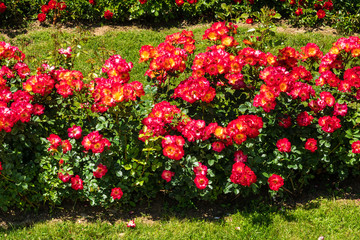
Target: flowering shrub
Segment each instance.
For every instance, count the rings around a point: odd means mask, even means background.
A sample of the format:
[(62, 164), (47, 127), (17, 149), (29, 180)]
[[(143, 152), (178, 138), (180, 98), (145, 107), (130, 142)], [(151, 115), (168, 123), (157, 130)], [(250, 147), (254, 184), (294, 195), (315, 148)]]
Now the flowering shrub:
[[(41, 22), (55, 24), (58, 22), (68, 23), (69, 21), (76, 22), (91, 22), (96, 23), (102, 20), (104, 23), (115, 22), (127, 22), (133, 20), (152, 21), (159, 22), (173, 20), (180, 21), (184, 20), (189, 21), (195, 20), (196, 21), (202, 20), (204, 17), (208, 20), (218, 19), (236, 22), (244, 21), (244, 23), (251, 24), (261, 19), (259, 15), (261, 8), (268, 6), (271, 10), (268, 14), (276, 18), (280, 18), (279, 12), (286, 19), (290, 19), (292, 25), (314, 27), (326, 24), (334, 27), (341, 32), (349, 33), (359, 31), (359, 14), (357, 10), (360, 6), (360, 2), (353, 0), (340, 0), (336, 1), (328, 0), (290, 0), (286, 1), (252, 0), (214, 0), (210, 2), (205, 0), (130, 0), (126, 1), (104, 0), (82, 0), (62, 1), (58, 0), (42, 1), (43, 0), (25, 1), (8, 0), (3, 2), (0, 1), (0, 24), (6, 26), (9, 24), (16, 25), (25, 21), (37, 19)], [(108, 21), (113, 18), (115, 21)]]
[[(195, 53), (196, 43), (191, 30), (168, 35), (157, 47), (146, 45), (139, 49), (139, 61), (150, 67), (144, 74), (151, 85), (144, 88), (141, 82), (131, 80), (132, 63), (117, 55), (110, 56), (99, 70), (100, 75), (83, 76), (82, 72), (72, 69), (76, 49), (63, 46), (52, 53), (56, 54), (32, 73), (24, 62), (25, 55), (16, 47), (0, 41), (0, 157), (0, 204), (5, 209), (9, 206), (35, 206), (44, 200), (57, 205), (66, 199), (88, 200), (92, 205), (133, 204), (142, 199), (152, 197), (162, 189), (177, 200), (185, 202), (194, 198), (215, 199), (221, 194), (228, 193), (245, 195), (266, 190), (272, 195), (298, 192), (320, 173), (333, 175), (341, 180), (352, 174), (358, 174), (360, 143), (358, 102), (360, 98), (360, 39), (356, 37), (338, 39), (328, 53), (323, 53), (319, 47), (310, 43), (298, 50), (287, 46), (274, 55), (262, 50), (262, 46), (241, 41), (235, 23), (217, 22), (205, 31), (202, 42), (208, 46), (204, 52)], [(151, 91), (154, 97), (142, 98)]]

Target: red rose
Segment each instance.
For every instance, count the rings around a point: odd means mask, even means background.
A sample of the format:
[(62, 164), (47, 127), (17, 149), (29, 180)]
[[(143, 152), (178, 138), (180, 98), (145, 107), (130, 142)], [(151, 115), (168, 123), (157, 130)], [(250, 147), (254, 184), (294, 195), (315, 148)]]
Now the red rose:
[(146, 0), (140, 0), (138, 1), (142, 4), (144, 4), (148, 1)]
[(278, 140), (276, 144), (277, 147), (280, 152), (290, 152), (291, 150), (291, 144), (287, 138), (283, 138), (283, 139)]
[(208, 178), (207, 180), (206, 176), (202, 175), (199, 175), (195, 177), (194, 182), (196, 185), (196, 187), (202, 190), (203, 189), (205, 189), (208, 184)]
[(329, 2), (325, 2), (324, 7), (326, 9), (330, 11), (333, 10), (333, 3), (328, 1)]
[(7, 8), (6, 5), (2, 2), (0, 2), (0, 13), (4, 13)]
[(252, 18), (248, 18), (247, 20), (246, 18), (246, 23), (248, 24), (252, 24), (253, 23), (253, 19)]
[(96, 4), (95, 0), (89, 0), (89, 3), (92, 5), (96, 5)]
[(68, 129), (68, 134), (69, 138), (73, 138), (77, 139), (81, 138), (82, 132), (82, 130), (80, 126), (73, 125), (72, 127)]
[(47, 5), (43, 5), (41, 8), (41, 12), (45, 14), (49, 12), (50, 10), (50, 9)]
[(104, 17), (105, 19), (109, 20), (113, 18), (113, 13), (111, 11), (107, 10), (106, 12), (105, 10)]
[(298, 8), (295, 12), (295, 16), (296, 14), (298, 16), (303, 14), (303, 12), (302, 8)]
[(59, 2), (58, 5), (58, 7), (61, 11), (66, 9), (66, 7), (67, 7), (65, 2)]
[(269, 177), (268, 181), (270, 189), (276, 191), (277, 191), (284, 185), (284, 181), (282, 177), (278, 175), (273, 174), (273, 175)]
[(82, 190), (83, 188), (83, 181), (77, 174), (76, 176), (71, 178), (71, 187), (75, 190)]
[(113, 188), (111, 192), (111, 197), (112, 195), (113, 199), (121, 199), (122, 195), (123, 197), (123, 193), (121, 189), (122, 188)]
[(163, 170), (163, 172), (161, 176), (166, 182), (170, 182), (172, 177), (176, 174), (175, 173), (168, 170)]
[(225, 147), (224, 143), (218, 141), (213, 143), (212, 144), (212, 149), (217, 152), (221, 152)]
[(306, 112), (303, 112), (299, 114), (298, 115), (296, 120), (298, 125), (304, 127), (310, 125), (313, 119), (314, 118), (310, 115), (305, 111)]
[(202, 175), (200, 176), (206, 176), (207, 174), (207, 166), (202, 164), (203, 163), (198, 162), (199, 165), (198, 166), (193, 168), (193, 170), (196, 176)]
[(324, 7), (320, 4), (314, 4), (314, 9), (318, 11), (319, 10), (323, 8)]
[(108, 170), (106, 166), (102, 164), (99, 164), (97, 168), (93, 173), (94, 177), (98, 178), (102, 178), (107, 172)]
[(46, 14), (42, 13), (40, 13), (39, 15), (38, 13), (38, 18), (39, 22), (44, 22), (46, 19)]
[[(0, 171), (3, 170), (2, 163), (0, 161)], [(0, 173), (1, 175), (1, 171)]]
[(176, 3), (178, 7), (182, 6), (184, 4), (184, 0), (175, 0)]
[(352, 148), (352, 152), (356, 154), (360, 153), (360, 141), (358, 141), (360, 140), (353, 142), (351, 146)]
[(325, 11), (321, 9), (317, 11), (317, 17), (320, 19), (324, 18), (326, 15)]
[(309, 138), (309, 140), (308, 138), (305, 144), (305, 149), (310, 150), (308, 151), (315, 152), (317, 149), (317, 140), (313, 138)]
[(233, 164), (232, 169), (232, 173), (230, 177), (230, 179), (233, 183), (238, 184), (240, 184), (244, 186), (249, 186), (257, 181), (257, 178), (254, 172), (247, 166), (242, 162), (237, 162)]
[(279, 122), (278, 125), (282, 127), (287, 128), (291, 126), (292, 125), (291, 118), (291, 117), (287, 115), (283, 118), (279, 118)]
[(55, 9), (57, 5), (57, 2), (54, 0), (50, 0), (48, 4), (48, 7), (51, 9)]

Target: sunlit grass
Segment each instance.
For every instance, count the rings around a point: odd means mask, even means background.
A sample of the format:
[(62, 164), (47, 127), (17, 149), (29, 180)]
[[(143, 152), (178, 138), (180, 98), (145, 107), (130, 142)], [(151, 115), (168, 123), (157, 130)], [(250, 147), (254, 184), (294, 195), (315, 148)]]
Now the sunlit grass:
[(360, 226), (358, 222), (360, 215), (360, 202), (356, 200), (333, 200), (319, 199), (293, 209), (265, 206), (247, 208), (220, 218), (209, 218), (205, 219), (195, 218), (181, 218), (165, 216), (159, 220), (154, 220), (149, 216), (135, 218), (136, 229), (127, 229), (125, 221), (110, 222), (105, 219), (87, 223), (86, 218), (72, 221), (58, 219), (44, 222), (36, 223), (29, 227), (12, 227), (2, 232), (2, 239), (273, 239), (318, 239), (321, 235), (328, 239), (360, 239)]

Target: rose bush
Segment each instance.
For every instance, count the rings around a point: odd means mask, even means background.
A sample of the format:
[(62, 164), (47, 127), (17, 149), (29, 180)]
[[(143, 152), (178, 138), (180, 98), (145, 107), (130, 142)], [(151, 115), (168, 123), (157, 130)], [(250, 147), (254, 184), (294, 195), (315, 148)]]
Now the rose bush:
[(271, 15), (281, 14), (285, 19), (289, 19), (291, 24), (298, 26), (316, 27), (324, 25), (329, 25), (336, 28), (341, 32), (349, 33), (359, 31), (359, 14), (357, 10), (360, 6), (359, 2), (355, 0), (340, 0), (336, 1), (328, 0), (292, 0), (286, 1), (250, 0), (214, 0), (210, 1), (202, 0), (130, 0), (126, 1), (104, 0), (83, 0), (63, 1), (55, 0), (43, 1), (38, 0), (30, 1), (4, 0), (0, 2), (0, 24), (4, 27), (10, 25), (17, 26), (28, 21), (37, 19), (44, 24), (55, 24), (59, 21), (63, 23), (74, 22), (91, 22), (96, 23), (100, 21), (107, 23), (122, 22), (136, 20), (144, 21), (148, 22), (149, 20), (157, 22), (174, 20), (177, 21), (195, 21), (219, 19), (237, 22), (241, 21), (251, 24), (255, 21), (259, 20), (258, 12), (265, 6), (272, 9)]
[(358, 109), (360, 94), (360, 39), (356, 37), (338, 39), (328, 53), (323, 53), (316, 44), (310, 43), (298, 50), (287, 46), (274, 55), (257, 49), (257, 44), (249, 45), (237, 31), (237, 26), (229, 22), (216, 22), (204, 33), (202, 42), (208, 46), (204, 52), (195, 52), (197, 43), (191, 31), (184, 31), (167, 36), (158, 46), (145, 45), (139, 51), (139, 61), (149, 66), (144, 74), (149, 84), (145, 87), (138, 81), (130, 81), (133, 64), (118, 55), (111, 55), (101, 66), (101, 75), (91, 74), (84, 76), (80, 71), (72, 69), (78, 49), (63, 45), (33, 74), (24, 62), (25, 56), (18, 48), (0, 41), (0, 119), (1, 189), (0, 202), (3, 209), (12, 206), (22, 207), (29, 206), (35, 207), (43, 201), (58, 205), (65, 199), (89, 201), (92, 205), (131, 204), (153, 197), (161, 190), (183, 203), (199, 198), (214, 200), (221, 194), (237, 194), (244, 196), (261, 191), (269, 191), (271, 195), (299, 192), (314, 178), (323, 173), (341, 180), (351, 175), (359, 174), (360, 116)]

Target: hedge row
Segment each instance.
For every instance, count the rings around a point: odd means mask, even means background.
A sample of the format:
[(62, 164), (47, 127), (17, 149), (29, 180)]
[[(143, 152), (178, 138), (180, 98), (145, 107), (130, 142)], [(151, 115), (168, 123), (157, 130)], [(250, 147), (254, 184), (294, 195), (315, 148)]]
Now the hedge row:
[(332, 0), (270, 0), (213, 0), (209, 1), (205, 0), (130, 0), (126, 1), (104, 0), (83, 0), (63, 1), (25, 0), (21, 1), (13, 0), (7, 0), (0, 3), (0, 19), (2, 27), (17, 26), (21, 23), (26, 23), (30, 21), (38, 20), (42, 22), (53, 24), (57, 22), (68, 23), (73, 22), (96, 23), (100, 21), (107, 24), (120, 23), (126, 23), (134, 20), (147, 23), (154, 22), (193, 20), (198, 21), (206, 21), (217, 19), (239, 22), (242, 21), (250, 23), (254, 20), (259, 20), (258, 17), (261, 7), (267, 6), (282, 15), (283, 19), (288, 19), (292, 25), (314, 27), (326, 24), (335, 28), (342, 32), (354, 32), (359, 31), (359, 13), (360, 3), (355, 0), (339, 0), (332, 2)]

